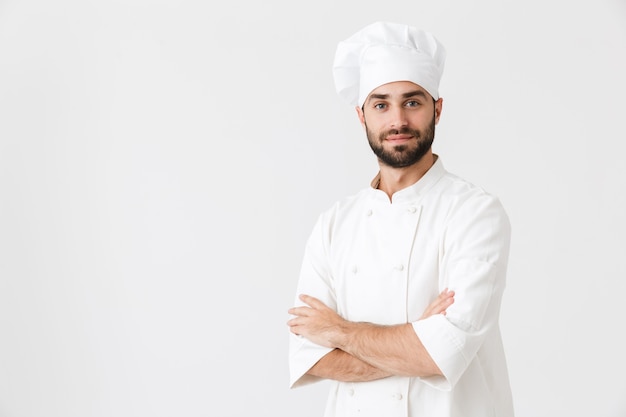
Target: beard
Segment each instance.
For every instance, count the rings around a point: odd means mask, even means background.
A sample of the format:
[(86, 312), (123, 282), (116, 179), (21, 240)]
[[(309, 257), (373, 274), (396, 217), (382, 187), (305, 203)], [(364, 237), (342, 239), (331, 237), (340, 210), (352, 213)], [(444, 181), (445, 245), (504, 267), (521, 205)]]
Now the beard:
[[(381, 163), (393, 168), (401, 168), (410, 166), (418, 162), (428, 151), (431, 147), (434, 140), (435, 130), (435, 117), (433, 116), (431, 123), (424, 132), (416, 129), (405, 128), (392, 130), (386, 132), (382, 132), (377, 136), (366, 127), (366, 133), (370, 147)], [(398, 135), (396, 134), (411, 135), (415, 138), (415, 143), (409, 143), (400, 145), (396, 145), (391, 149), (385, 149), (383, 146), (385, 139), (390, 135)]]

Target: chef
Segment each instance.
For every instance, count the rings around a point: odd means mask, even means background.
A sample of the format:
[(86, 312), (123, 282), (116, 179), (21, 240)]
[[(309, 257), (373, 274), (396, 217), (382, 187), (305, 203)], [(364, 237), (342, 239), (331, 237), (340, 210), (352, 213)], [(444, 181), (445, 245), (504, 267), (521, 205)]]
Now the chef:
[(436, 128), (441, 116), (443, 101), (438, 92), (445, 59), (445, 49), (432, 34), (407, 25), (377, 21), (338, 44), (333, 70), (337, 93), (355, 108), (380, 169), (368, 187), (339, 201), (319, 216), (305, 247), (294, 307), (289, 310), (289, 347), (290, 387), (295, 388), (326, 379), (331, 381), (325, 417), (401, 417), (513, 417), (513, 405), (504, 351), (498, 321), (506, 274), (510, 240), (510, 223), (498, 198), (444, 169), (442, 158), (431, 151)]

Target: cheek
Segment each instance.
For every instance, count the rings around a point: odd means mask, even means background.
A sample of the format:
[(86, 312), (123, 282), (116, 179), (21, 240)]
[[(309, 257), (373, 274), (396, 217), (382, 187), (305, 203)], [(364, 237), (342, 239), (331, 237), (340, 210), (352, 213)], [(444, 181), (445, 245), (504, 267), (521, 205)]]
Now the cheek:
[(385, 118), (379, 115), (374, 116), (370, 115), (363, 118), (363, 125), (367, 127), (371, 132), (378, 133), (384, 131), (387, 127), (388, 129)]

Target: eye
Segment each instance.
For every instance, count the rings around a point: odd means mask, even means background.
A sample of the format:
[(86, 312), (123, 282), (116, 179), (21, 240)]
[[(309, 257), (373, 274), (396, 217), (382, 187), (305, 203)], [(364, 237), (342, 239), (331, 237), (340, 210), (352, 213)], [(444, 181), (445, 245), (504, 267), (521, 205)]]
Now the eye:
[(387, 107), (386, 103), (376, 103), (375, 105), (374, 103), (374, 108), (378, 110), (383, 110)]
[(417, 107), (421, 105), (421, 103), (419, 101), (415, 100), (411, 100), (405, 103), (407, 104), (404, 104), (408, 107)]

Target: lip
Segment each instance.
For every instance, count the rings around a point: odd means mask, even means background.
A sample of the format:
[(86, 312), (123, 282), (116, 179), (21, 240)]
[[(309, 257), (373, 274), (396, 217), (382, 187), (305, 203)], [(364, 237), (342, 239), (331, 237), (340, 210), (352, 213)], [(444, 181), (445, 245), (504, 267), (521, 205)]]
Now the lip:
[(403, 135), (390, 135), (385, 138), (385, 140), (394, 143), (400, 143), (408, 141), (412, 139), (414, 137), (411, 135), (405, 135), (401, 134)]

